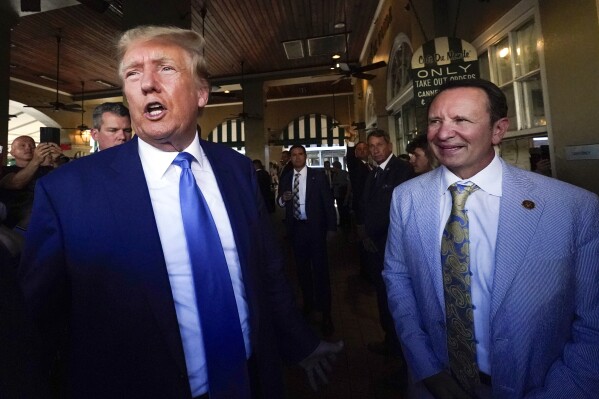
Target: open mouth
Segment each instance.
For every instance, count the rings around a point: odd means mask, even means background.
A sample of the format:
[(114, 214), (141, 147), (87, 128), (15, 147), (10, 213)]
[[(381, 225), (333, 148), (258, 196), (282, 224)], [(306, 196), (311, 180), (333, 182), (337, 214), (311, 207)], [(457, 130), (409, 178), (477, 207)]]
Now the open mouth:
[(157, 102), (154, 102), (147, 104), (145, 108), (145, 114), (152, 119), (158, 118), (163, 115), (163, 114), (166, 110), (166, 109), (161, 103)]

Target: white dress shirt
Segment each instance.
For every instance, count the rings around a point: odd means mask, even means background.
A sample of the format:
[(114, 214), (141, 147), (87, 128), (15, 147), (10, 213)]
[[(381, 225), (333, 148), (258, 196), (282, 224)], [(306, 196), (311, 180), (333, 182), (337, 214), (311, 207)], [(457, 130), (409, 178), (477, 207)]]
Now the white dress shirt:
[[(179, 184), (181, 168), (171, 163), (179, 153), (162, 151), (140, 140), (138, 150), (149, 191), (166, 264), (184, 351), (192, 397), (198, 396), (208, 392), (208, 380), (204, 347), (193, 281), (192, 270), (185, 235), (179, 199)], [(231, 225), (213, 170), (201, 147), (197, 134), (189, 147), (184, 150), (194, 156), (197, 161), (192, 162), (191, 169), (213, 216), (221, 241), (232, 282), (248, 359), (250, 355), (248, 308), (238, 255)]]
[(393, 155), (392, 153), (385, 159), (387, 160), (383, 161), (380, 165), (377, 166), (379, 167), (383, 170), (385, 169), (390, 160)]
[(500, 201), (502, 194), (502, 167), (500, 159), (496, 156), (491, 163), (476, 175), (466, 180), (461, 179), (443, 166), (440, 207), (439, 241), (441, 239), (445, 226), (451, 212), (452, 198), (448, 188), (452, 184), (457, 182), (464, 185), (476, 184), (480, 189), (470, 194), (465, 205), (469, 221), (470, 257), (470, 269), (472, 273), (471, 294), (474, 308), (473, 312), (477, 354), (477, 360), (480, 370), (487, 374), (491, 374), (490, 353), (490, 313), (491, 295), (493, 284), (493, 275), (495, 267), (495, 254), (499, 215)]
[[(300, 220), (306, 220), (307, 218), (305, 206), (307, 174), (307, 166), (304, 166), (299, 172), (294, 169), (292, 169), (293, 174), (292, 178), (291, 191), (293, 194), (293, 188), (295, 183), (296, 177), (298, 173), (300, 174), (299, 179), (299, 191), (300, 215)], [(278, 203), (280, 207), (285, 207), (285, 203), (282, 196), (278, 198)], [(293, 201), (293, 198), (290, 200)]]

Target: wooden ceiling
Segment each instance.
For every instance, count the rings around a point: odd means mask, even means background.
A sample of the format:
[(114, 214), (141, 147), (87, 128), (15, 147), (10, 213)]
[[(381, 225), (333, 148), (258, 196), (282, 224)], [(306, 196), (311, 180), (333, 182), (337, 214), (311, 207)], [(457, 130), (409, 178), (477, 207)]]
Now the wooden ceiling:
[[(190, 12), (192, 28), (201, 34), (204, 26), (206, 43), (205, 53), (213, 83), (240, 83), (241, 61), (244, 61), (245, 79), (259, 78), (263, 79), (305, 76), (304, 82), (283, 87), (271, 87), (267, 93), (268, 98), (314, 95), (331, 92), (331, 81), (323, 82), (310, 76), (330, 73), (331, 54), (288, 60), (282, 42), (301, 39), (306, 53), (306, 39), (348, 32), (348, 52), (342, 58), (357, 64), (379, 1), (374, 0), (193, 0)], [(114, 42), (121, 32), (126, 18), (122, 13), (124, 0), (115, 0), (107, 11), (101, 13), (83, 4), (22, 16), (12, 32), (11, 64), (10, 77), (54, 89), (57, 83), (41, 78), (40, 75), (56, 78), (56, 35), (61, 34), (59, 89), (77, 100), (84, 80), (87, 99), (114, 95), (119, 92), (114, 55)], [(351, 91), (350, 82), (348, 78), (337, 85), (335, 92)], [(346, 28), (336, 29), (334, 24), (346, 20)], [(107, 87), (96, 81), (112, 82), (117, 88)], [(207, 11), (204, 21), (201, 10), (205, 7)]]

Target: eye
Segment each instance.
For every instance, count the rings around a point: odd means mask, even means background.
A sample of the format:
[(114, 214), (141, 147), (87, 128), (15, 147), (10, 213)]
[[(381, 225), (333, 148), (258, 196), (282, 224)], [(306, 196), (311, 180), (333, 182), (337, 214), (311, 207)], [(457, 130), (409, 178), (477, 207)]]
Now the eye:
[(455, 117), (454, 120), (457, 123), (469, 122), (469, 120), (467, 118), (463, 117)]
[(125, 79), (128, 79), (139, 74), (139, 72), (135, 70), (125, 71)]

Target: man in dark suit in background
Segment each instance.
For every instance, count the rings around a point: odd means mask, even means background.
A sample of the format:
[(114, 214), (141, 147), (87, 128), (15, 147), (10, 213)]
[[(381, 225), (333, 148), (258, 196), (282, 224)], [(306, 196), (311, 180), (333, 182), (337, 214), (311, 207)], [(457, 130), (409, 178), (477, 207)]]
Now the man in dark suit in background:
[[(363, 197), (365, 184), (368, 176), (372, 168), (368, 161), (369, 153), (367, 143), (361, 141), (356, 143), (358, 135), (357, 131), (353, 127), (348, 130), (349, 136), (346, 140), (347, 146), (347, 151), (346, 156), (352, 197), (351, 206), (354, 216), (354, 220), (357, 224), (359, 220), (363, 220), (362, 214), (363, 210)], [(360, 244), (359, 252), (360, 254), (360, 276), (366, 280), (370, 280), (370, 276), (367, 266), (367, 253), (363, 245)], [(364, 238), (363, 225), (361, 225), (362, 231), (358, 232), (359, 237)]]
[(274, 194), (272, 190), (272, 180), (269, 172), (265, 170), (263, 164), (259, 159), (252, 160), (256, 171), (257, 181), (259, 187), (265, 203), (267, 209), (269, 213), (274, 213), (275, 209), (275, 203)]
[(287, 150), (283, 150), (281, 154), (280, 166), (279, 179), (279, 183), (287, 173), (293, 170), (293, 166), (290, 159), (290, 151)]
[[(48, 371), (58, 351), (65, 370), (62, 395), (74, 398), (183, 399), (200, 398), (220, 399), (277, 398), (284, 396), (279, 354), (322, 376), (321, 363), (343, 346), (320, 341), (298, 313), (283, 271), (283, 259), (268, 220), (250, 160), (228, 148), (201, 140), (196, 129), (197, 119), (208, 98), (210, 87), (202, 54), (203, 38), (193, 31), (169, 27), (143, 26), (125, 32), (118, 43), (118, 66), (137, 136), (131, 141), (65, 166), (38, 182), (32, 218), (20, 269), (20, 280), (26, 304), (38, 330), (43, 350), (32, 364), (41, 366), (39, 397), (48, 397)], [(227, 327), (222, 333), (215, 325)]]
[(385, 247), (387, 239), (387, 232), (389, 225), (389, 212), (392, 193), (395, 187), (414, 176), (413, 170), (409, 164), (393, 155), (391, 142), (388, 134), (381, 130), (375, 130), (368, 133), (367, 141), (370, 154), (373, 160), (378, 166), (370, 172), (365, 183), (362, 205), (363, 209), (360, 215), (362, 219), (358, 221), (361, 226), (359, 230), (363, 232), (363, 244), (368, 254), (368, 266), (371, 279), (375, 285), (381, 326), (385, 333), (384, 341), (380, 343), (370, 343), (368, 346), (371, 351), (382, 354), (400, 355), (401, 349), (396, 335), (393, 321), (388, 308), (386, 290), (381, 274), (384, 264)]
[(279, 205), (286, 208), (286, 222), (293, 249), (300, 287), (303, 295), (303, 305), (304, 313), (307, 317), (315, 309), (322, 311), (322, 331), (325, 336), (332, 334), (334, 330), (331, 315), (331, 294), (327, 247), (327, 239), (336, 229), (336, 215), (331, 190), (324, 173), (306, 166), (306, 149), (300, 145), (293, 145), (290, 150), (293, 173), (288, 173), (281, 182), (278, 201)]

